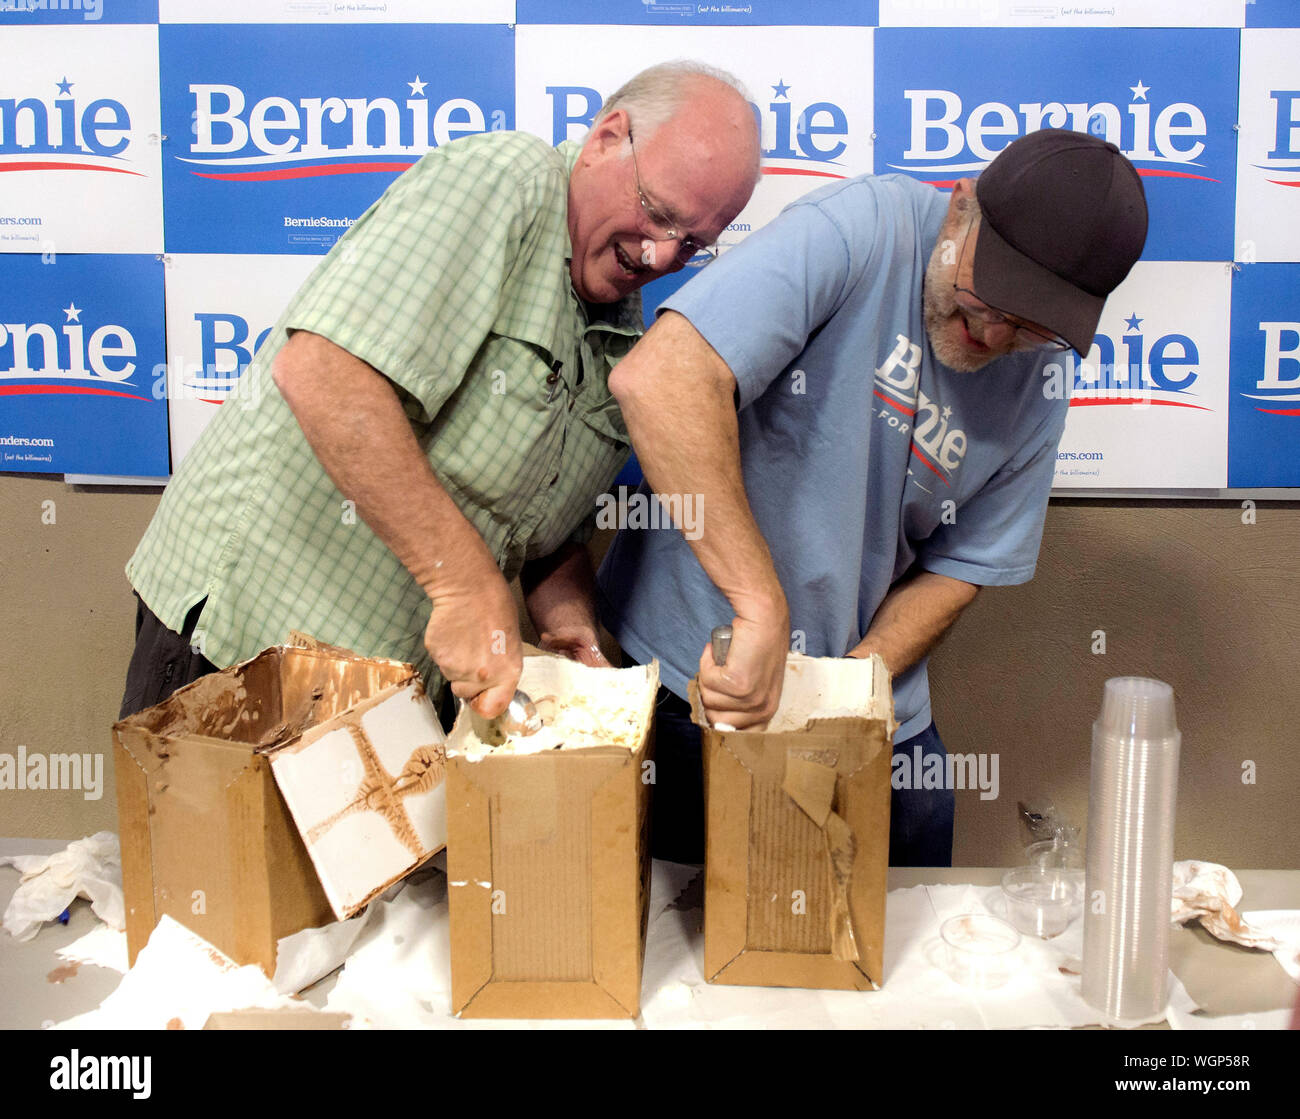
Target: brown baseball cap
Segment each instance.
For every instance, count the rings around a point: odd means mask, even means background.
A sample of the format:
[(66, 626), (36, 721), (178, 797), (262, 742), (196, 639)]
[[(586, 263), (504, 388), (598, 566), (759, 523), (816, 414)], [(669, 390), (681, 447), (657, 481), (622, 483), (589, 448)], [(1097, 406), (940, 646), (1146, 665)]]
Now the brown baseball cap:
[(1148, 229), (1148, 213), (1142, 181), (1132, 163), (1112, 144), (1090, 134), (1060, 129), (1041, 129), (1019, 138), (1006, 147), (979, 176), (975, 186), (982, 217), (973, 260), (973, 290), (987, 305), (1042, 326), (1064, 338), (1081, 357), (1090, 350), (1106, 297), (1125, 278), (1143, 250)]

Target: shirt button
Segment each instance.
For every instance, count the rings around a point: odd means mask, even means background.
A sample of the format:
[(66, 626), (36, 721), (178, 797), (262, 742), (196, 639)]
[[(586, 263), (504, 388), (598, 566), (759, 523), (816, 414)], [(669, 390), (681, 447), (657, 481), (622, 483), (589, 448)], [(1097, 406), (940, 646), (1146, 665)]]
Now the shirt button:
[(559, 376), (558, 372), (551, 371), (546, 378), (546, 384), (553, 386), (559, 380)]

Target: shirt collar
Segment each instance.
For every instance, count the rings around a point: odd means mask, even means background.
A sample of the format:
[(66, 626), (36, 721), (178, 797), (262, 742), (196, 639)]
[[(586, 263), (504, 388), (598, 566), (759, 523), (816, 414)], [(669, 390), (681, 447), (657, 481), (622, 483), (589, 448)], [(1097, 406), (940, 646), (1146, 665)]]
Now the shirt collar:
[(555, 146), (565, 160), (567, 174), (571, 174), (576, 164), (579, 155), (585, 141), (569, 140), (564, 140)]
[[(572, 174), (583, 146), (583, 142), (574, 140), (566, 140), (555, 146), (556, 150), (564, 160), (565, 168), (566, 193), (568, 181)], [(572, 260), (572, 245), (567, 222), (567, 192), (566, 195), (565, 233), (566, 243), (565, 257), (567, 263)]]

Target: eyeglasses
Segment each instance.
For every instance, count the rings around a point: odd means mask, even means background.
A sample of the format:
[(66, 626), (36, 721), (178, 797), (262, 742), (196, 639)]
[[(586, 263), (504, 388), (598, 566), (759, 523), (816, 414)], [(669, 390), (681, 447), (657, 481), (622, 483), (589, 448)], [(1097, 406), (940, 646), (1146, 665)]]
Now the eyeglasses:
[[(1046, 334), (1021, 320), (998, 310), (983, 302), (973, 291), (958, 286), (954, 279), (955, 301), (965, 314), (990, 325), (1008, 325), (1015, 329), (1015, 341), (1019, 348), (1045, 348), (1057, 351), (1065, 351), (1072, 348), (1070, 343), (1059, 336)], [(962, 251), (959, 256), (956, 275), (960, 275), (961, 262), (974, 220), (973, 216), (967, 229)]]
[(632, 152), (636, 188), (640, 203), (650, 224), (660, 234), (654, 240), (663, 241), (677, 240), (678, 246), (675, 258), (678, 263), (685, 264), (698, 255), (703, 253), (710, 261), (717, 255), (708, 243), (690, 234), (683, 234), (677, 230), (674, 221), (649, 201), (641, 185), (632, 131), (629, 126), (628, 137)]

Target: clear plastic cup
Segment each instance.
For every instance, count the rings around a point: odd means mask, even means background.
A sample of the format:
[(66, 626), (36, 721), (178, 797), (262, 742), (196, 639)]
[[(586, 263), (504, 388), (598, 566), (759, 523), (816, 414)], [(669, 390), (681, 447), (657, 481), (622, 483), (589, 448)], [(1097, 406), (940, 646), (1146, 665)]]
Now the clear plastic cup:
[(1027, 866), (1008, 871), (1002, 879), (1002, 890), (1011, 923), (1019, 932), (1049, 940), (1062, 934), (1073, 920), (1081, 914), (1084, 885), (1084, 876), (1081, 870), (1059, 867)]
[(981, 989), (992, 989), (1004, 985), (1016, 971), (1020, 934), (1008, 923), (998, 918), (982, 914), (965, 914), (944, 921), (940, 931), (946, 954), (946, 970), (951, 977), (964, 985)]
[(1085, 916), (1080, 990), (1084, 1001), (1113, 1020), (1156, 1016), (1166, 1007), (1174, 832), (1181, 736), (1177, 728), (1172, 687), (1163, 681), (1137, 677), (1117, 677), (1106, 681), (1101, 710), (1093, 726), (1087, 848), (1087, 897), (1105, 900), (1105, 906), (1089, 905)]
[(1077, 842), (1065, 841), (1059, 838), (1032, 843), (1025, 849), (1026, 865), (1039, 867), (1084, 870), (1086, 862), (1084, 847)]
[(1178, 733), (1172, 687), (1163, 681), (1140, 677), (1116, 677), (1107, 680), (1104, 689), (1102, 707), (1096, 725), (1099, 734), (1122, 740), (1163, 740)]

